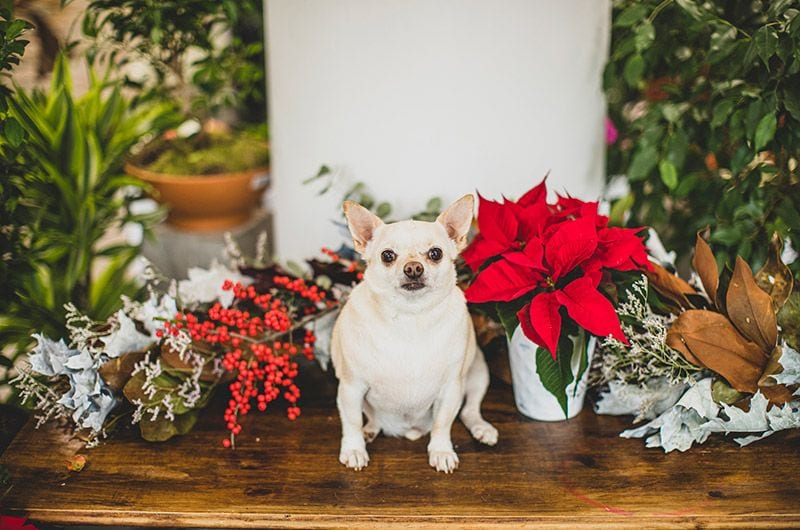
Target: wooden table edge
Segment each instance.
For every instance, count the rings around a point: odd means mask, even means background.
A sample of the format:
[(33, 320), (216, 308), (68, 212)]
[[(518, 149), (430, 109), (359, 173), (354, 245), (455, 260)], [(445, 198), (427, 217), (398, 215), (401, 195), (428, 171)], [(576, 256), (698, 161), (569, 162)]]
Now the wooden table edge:
[(426, 528), (434, 526), (438, 528), (590, 528), (672, 528), (685, 525), (719, 528), (800, 528), (800, 512), (794, 514), (684, 515), (624, 516), (600, 513), (596, 515), (499, 515), (495, 516), (479, 515), (422, 515), (414, 516), (404, 515), (336, 514), (332, 513), (310, 514), (269, 513), (249, 514), (121, 511), (112, 510), (83, 513), (71, 510), (35, 508), (25, 512), (10, 510), (7, 515), (26, 515), (31, 521), (63, 525), (134, 526), (153, 527), (186, 526), (212, 528)]

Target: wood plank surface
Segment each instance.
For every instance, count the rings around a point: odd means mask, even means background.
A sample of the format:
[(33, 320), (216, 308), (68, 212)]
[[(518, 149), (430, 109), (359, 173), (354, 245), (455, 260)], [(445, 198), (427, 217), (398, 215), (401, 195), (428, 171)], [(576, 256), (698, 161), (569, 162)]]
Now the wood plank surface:
[[(222, 448), (221, 398), (205, 412), (192, 433), (162, 444), (143, 443), (130, 428), (90, 451), (57, 427), (49, 426), (36, 430), (28, 423), (0, 459), (11, 471), (14, 486), (0, 508), (4, 514), (27, 514), (34, 522), (95, 525), (311, 528), (441, 527), (614, 528), (724, 528), (800, 528), (800, 437), (797, 432), (783, 433), (740, 450), (731, 440), (716, 438), (686, 453), (663, 454), (660, 450), (645, 449), (642, 441), (618, 438), (618, 433), (628, 426), (629, 419), (596, 415), (588, 409), (569, 422), (547, 423), (526, 420), (515, 411), (510, 387), (495, 381), (484, 404), (485, 417), (499, 428), (500, 442), (492, 449), (474, 442), (460, 423), (454, 424), (453, 439), (462, 464), (452, 476), (434, 472), (427, 464), (426, 440), (412, 441), (380, 437), (369, 446), (371, 462), (363, 472), (349, 471), (338, 463), (339, 421), (333, 403), (334, 383), (329, 376), (319, 375), (305, 379), (303, 415), (292, 423), (278, 410), (248, 417), (235, 451)], [(78, 452), (88, 455), (88, 466), (80, 473), (67, 473), (63, 461)]]

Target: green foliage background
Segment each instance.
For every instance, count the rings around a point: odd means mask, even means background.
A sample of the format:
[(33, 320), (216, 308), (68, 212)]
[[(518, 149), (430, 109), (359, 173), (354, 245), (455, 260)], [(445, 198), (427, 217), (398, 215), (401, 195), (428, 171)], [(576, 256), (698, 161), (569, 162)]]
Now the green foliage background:
[(128, 266), (138, 254), (138, 248), (125, 244), (102, 244), (101, 240), (108, 230), (131, 222), (148, 226), (162, 214), (134, 215), (129, 208), (143, 183), (123, 175), (122, 164), (131, 147), (144, 137), (172, 123), (173, 109), (171, 105), (150, 103), (133, 106), (122, 94), (122, 85), (108, 75), (99, 77), (90, 69), (90, 85), (85, 95), (77, 96), (73, 91), (68, 61), (61, 54), (56, 62), (49, 91), (27, 91), (18, 87), (8, 93), (2, 118), (6, 134), (0, 137), (0, 158), (3, 162), (2, 188), (3, 290), (0, 306), (0, 346), (4, 350), (3, 363), (8, 365), (33, 342), (32, 333), (39, 332), (55, 338), (65, 336), (65, 303), (71, 303), (94, 319), (103, 320), (120, 307), (122, 294), (135, 295), (138, 285), (126, 275)]
[[(626, 174), (633, 190), (617, 203), (616, 212), (630, 209), (629, 225), (651, 225), (659, 232), (667, 247), (690, 256), (696, 231), (711, 226), (711, 242), (719, 262), (731, 263), (737, 253), (757, 267), (764, 263), (772, 232), (777, 231), (800, 250), (800, 185), (797, 178), (800, 141), (800, 2), (788, 0), (741, 2), (678, 0), (619, 0), (614, 2), (611, 54), (604, 76), (610, 116), (620, 131), (619, 140), (608, 150), (608, 174)], [(800, 260), (792, 265), (796, 279), (800, 273)]]

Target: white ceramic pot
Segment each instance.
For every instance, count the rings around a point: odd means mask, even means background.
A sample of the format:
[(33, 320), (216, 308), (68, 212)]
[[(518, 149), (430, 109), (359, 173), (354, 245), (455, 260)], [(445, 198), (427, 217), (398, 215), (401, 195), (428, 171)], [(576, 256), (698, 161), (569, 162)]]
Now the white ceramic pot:
[[(575, 416), (582, 410), (587, 387), (588, 368), (583, 374), (579, 381), (574, 381), (566, 387), (568, 416), (566, 416), (555, 396), (548, 391), (542, 383), (537, 371), (536, 360), (536, 351), (538, 346), (525, 336), (521, 328), (517, 327), (509, 343), (509, 356), (515, 402), (519, 411), (524, 415), (535, 420), (548, 421), (561, 421)], [(587, 358), (590, 366), (597, 339), (591, 335), (586, 343)], [(571, 360), (571, 365), (573, 376), (577, 373), (580, 363), (580, 351), (575, 351)]]

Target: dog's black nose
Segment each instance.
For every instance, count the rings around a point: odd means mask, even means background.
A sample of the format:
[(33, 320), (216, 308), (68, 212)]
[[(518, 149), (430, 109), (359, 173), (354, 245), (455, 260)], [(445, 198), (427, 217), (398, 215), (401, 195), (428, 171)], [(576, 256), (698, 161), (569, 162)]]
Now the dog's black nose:
[(423, 274), (424, 270), (423, 266), (420, 262), (412, 261), (405, 264), (404, 269), (404, 273), (408, 278), (413, 280), (419, 278)]

